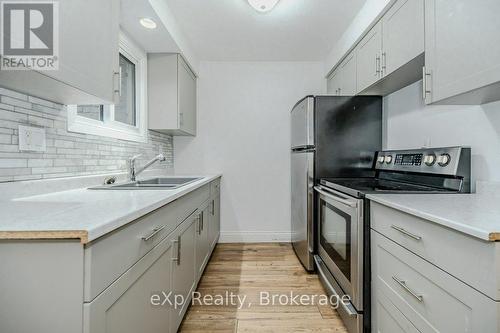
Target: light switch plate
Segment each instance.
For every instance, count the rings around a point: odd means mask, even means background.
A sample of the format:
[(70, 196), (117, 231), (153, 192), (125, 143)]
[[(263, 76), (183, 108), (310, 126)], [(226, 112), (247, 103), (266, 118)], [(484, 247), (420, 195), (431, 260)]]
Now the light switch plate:
[(19, 151), (25, 151), (42, 152), (46, 151), (46, 137), (45, 128), (24, 126), (20, 124), (18, 129), (19, 141)]

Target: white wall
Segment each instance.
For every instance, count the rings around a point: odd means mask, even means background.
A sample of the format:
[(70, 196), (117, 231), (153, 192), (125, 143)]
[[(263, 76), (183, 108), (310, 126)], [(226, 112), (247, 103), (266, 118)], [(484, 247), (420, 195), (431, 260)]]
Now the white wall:
[(385, 148), (392, 149), (415, 148), (425, 146), (444, 146), (463, 145), (472, 147), (472, 171), (473, 183), (478, 180), (489, 181), (500, 181), (500, 101), (480, 106), (452, 106), (448, 105), (438, 106), (425, 106), (422, 100), (422, 83), (420, 81), (384, 98), (384, 105), (385, 127), (384, 131), (385, 143)]
[(201, 62), (198, 86), (198, 135), (194, 138), (174, 137), (174, 165), (177, 173), (222, 173), (221, 212), (221, 241), (290, 241), (290, 158), (289, 154), (290, 138), (290, 110), (298, 100), (308, 94), (325, 93), (326, 83), (323, 77), (323, 63), (278, 62)]

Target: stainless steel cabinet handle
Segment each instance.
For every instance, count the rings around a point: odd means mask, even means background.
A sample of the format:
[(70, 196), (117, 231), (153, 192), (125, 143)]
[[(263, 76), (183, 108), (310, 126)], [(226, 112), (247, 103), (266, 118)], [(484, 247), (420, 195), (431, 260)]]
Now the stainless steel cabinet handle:
[(183, 126), (184, 122), (184, 115), (183, 113), (179, 113), (179, 123), (181, 127)]
[(181, 263), (181, 235), (179, 235), (177, 241), (177, 265), (180, 265)]
[(114, 93), (118, 94), (120, 96), (122, 95), (121, 86), (121, 80), (122, 74), (121, 72), (122, 70), (120, 66), (119, 71), (113, 73), (114, 79)]
[(165, 226), (158, 227), (153, 229), (151, 233), (149, 235), (141, 237), (142, 240), (146, 242), (153, 238), (155, 236), (165, 228), (167, 226), (163, 225)]
[(375, 64), (376, 69), (375, 73), (375, 77), (376, 76), (378, 77), (380, 73), (380, 57), (377, 55), (375, 59), (376, 59)]
[(432, 91), (428, 88), (427, 79), (429, 77), (431, 77), (431, 73), (428, 73), (426, 68), (424, 65), (422, 68), (422, 86), (423, 92), (422, 90), (423, 95), (423, 99), (426, 100), (427, 94), (430, 94), (431, 92)]
[(349, 201), (324, 190), (321, 187), (317, 186), (313, 188), (319, 193), (331, 199), (354, 208), (358, 207), (357, 206), (357, 204), (358, 203)]
[(382, 55), (382, 69), (381, 73), (383, 76), (385, 72), (386, 74), (386, 63), (387, 61), (386, 52), (383, 52)]
[(423, 295), (420, 295), (411, 289), (406, 283), (406, 281), (402, 280), (395, 276), (392, 276), (393, 280), (397, 282), (401, 287), (415, 298), (420, 302), (423, 302)]
[(391, 225), (391, 229), (392, 228), (398, 231), (403, 234), (412, 238), (419, 241), (423, 238), (422, 237), (412, 233), (402, 228), (395, 225)]
[(179, 264), (179, 238), (177, 239), (172, 240), (173, 245), (178, 245), (176, 246), (175, 247), (177, 252), (175, 256), (172, 259), (172, 261), (177, 262), (178, 266)]
[(215, 216), (215, 200), (212, 200), (211, 205), (211, 215), (214, 216)]
[(204, 229), (204, 215), (202, 212), (201, 217), (201, 231), (205, 230)]

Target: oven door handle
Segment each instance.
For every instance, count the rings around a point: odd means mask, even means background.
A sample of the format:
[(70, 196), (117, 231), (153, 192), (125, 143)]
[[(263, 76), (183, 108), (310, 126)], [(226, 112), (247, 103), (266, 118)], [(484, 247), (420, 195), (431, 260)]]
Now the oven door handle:
[(315, 186), (314, 189), (319, 193), (333, 200), (353, 208), (357, 208), (357, 202), (350, 201), (335, 194), (319, 186)]
[(336, 298), (337, 300), (349, 317), (356, 317), (358, 314), (351, 303), (350, 302), (346, 304), (342, 297), (338, 294), (333, 286), (330, 282), (323, 270), (323, 269), (320, 265), (316, 265), (317, 270), (322, 282), (324, 282), (324, 286), (327, 290), (328, 293)]

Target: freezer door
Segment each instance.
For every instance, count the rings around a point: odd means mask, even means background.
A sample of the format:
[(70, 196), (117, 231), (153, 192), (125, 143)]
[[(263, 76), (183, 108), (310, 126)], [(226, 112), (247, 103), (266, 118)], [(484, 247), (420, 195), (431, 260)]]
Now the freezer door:
[(308, 147), (314, 147), (314, 97), (307, 97), (300, 102), (295, 106), (291, 112), (291, 147), (292, 149)]
[(314, 236), (313, 213), (314, 205), (313, 201), (314, 195), (314, 152), (310, 151), (304, 151), (300, 152), (292, 152), (291, 157), (291, 215), (292, 245), (297, 255), (305, 268), (310, 271), (314, 269), (313, 257), (314, 245)]

